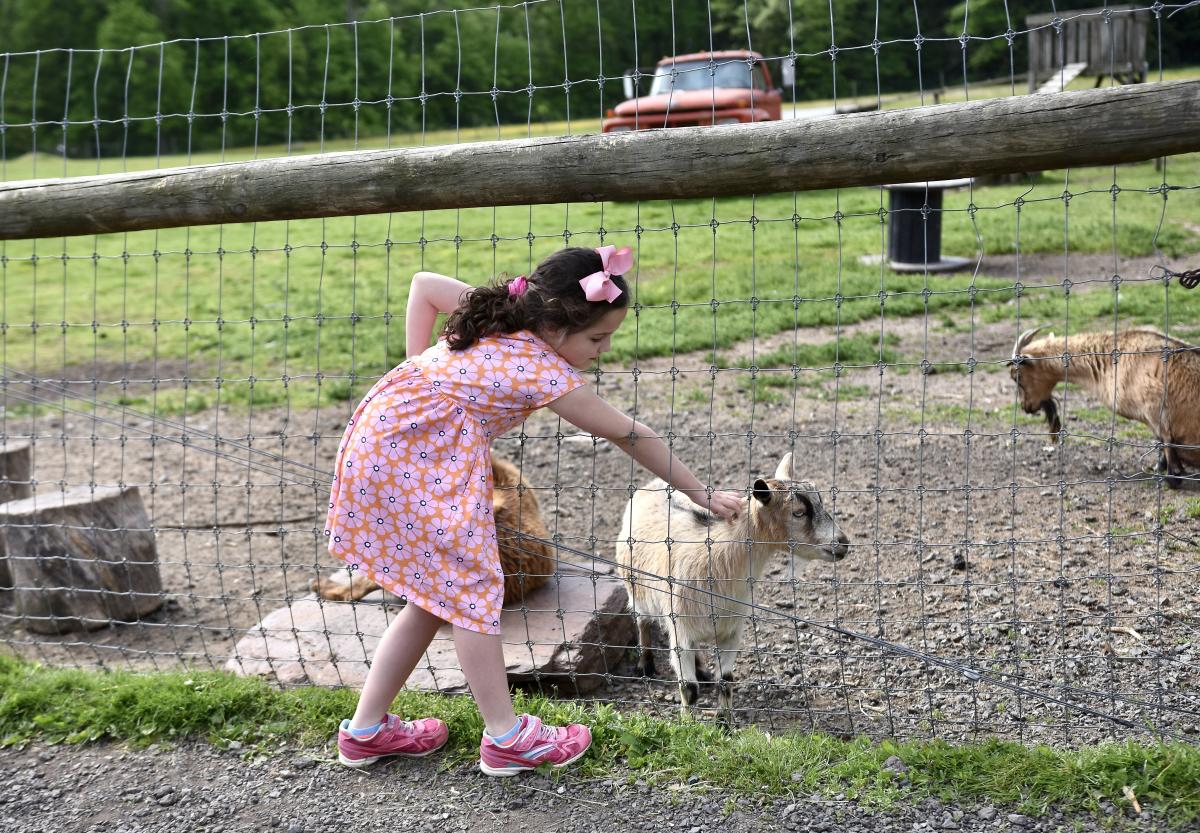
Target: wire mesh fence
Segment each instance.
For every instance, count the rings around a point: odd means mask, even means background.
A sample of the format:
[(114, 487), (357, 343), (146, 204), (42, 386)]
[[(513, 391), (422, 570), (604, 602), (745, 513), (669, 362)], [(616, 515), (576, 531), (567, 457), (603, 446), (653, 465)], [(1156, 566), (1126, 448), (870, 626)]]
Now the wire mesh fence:
[[(1189, 377), (1198, 300), (1173, 279), (1200, 264), (1200, 165), (1195, 154), (1147, 163), (925, 184), (904, 204), (897, 186), (698, 200), (497, 207), (0, 242), (4, 561), (0, 562), (0, 631), (7, 650), (51, 664), (148, 669), (211, 667), (267, 676), (283, 684), (357, 685), (397, 600), (354, 584), (326, 551), (323, 529), (332, 466), (347, 418), (373, 381), (404, 358), (404, 311), (412, 273), (431, 269), (475, 284), (524, 272), (561, 245), (630, 244), (636, 253), (631, 316), (589, 380), (603, 397), (660, 431), (703, 481), (747, 494), (791, 452), (793, 480), (810, 482), (850, 542), (842, 561), (810, 560), (796, 541), (729, 585), (702, 576), (712, 615), (745, 618), (733, 665), (735, 721), (876, 736), (1009, 737), (1029, 742), (1078, 743), (1140, 731), (1188, 737), (1198, 731), (1195, 544), (1200, 507), (1187, 466), (1194, 445), (1185, 380), (1154, 401), (1182, 412), (1168, 438), (1125, 406), (1154, 373), (1116, 373), (1148, 358)], [(658, 68), (659, 89), (703, 78), (698, 120), (747, 119), (784, 76), (779, 117), (798, 118), (1021, 94), (1030, 41), (1070, 38), (1073, 26), (1144, 26), (1150, 80), (1195, 77), (1195, 68), (1169, 62), (1171, 38), (1200, 16), (1191, 3), (1075, 10), (1034, 26), (975, 2), (957, 35), (873, 5), (874, 28), (852, 27), (836, 3), (814, 18), (803, 4), (582, 4), (544, 1), (111, 48), (5, 52), (0, 90), (0, 179), (14, 181), (334, 150), (598, 132), (630, 87), (646, 94), (657, 53), (702, 55)], [(652, 582), (662, 573), (622, 569), (622, 512), (647, 475), (614, 447), (542, 412), (493, 445), (521, 479), (496, 497), (519, 506), (501, 532), (513, 561), (548, 550), (552, 569), (525, 570), (503, 619), (511, 678), (630, 708), (672, 712), (680, 699), (663, 628), (651, 631), (655, 672), (643, 676), (622, 578)], [(747, 115), (728, 116), (714, 79), (720, 66), (765, 67), (770, 82), (738, 92)], [(463, 690), (448, 639), (438, 638), (412, 684), (450, 692)], [(1114, 38), (1102, 35), (1110, 72), (1078, 76), (1074, 86), (1133, 79)], [(1034, 366), (1061, 369), (1065, 383), (1028, 402)], [(710, 554), (709, 535), (667, 534), (673, 559), (688, 547)], [(1039, 358), (1020, 334), (1038, 326), (1058, 334)], [(1119, 333), (1152, 326), (1171, 338), (1128, 347)], [(1185, 464), (1184, 474), (1151, 471), (1166, 444)], [(639, 98), (635, 112), (666, 119), (683, 107), (669, 95), (664, 111)], [(700, 685), (698, 706), (715, 711), (719, 685)], [(720, 652), (706, 646), (697, 665), (720, 672)], [(1090, 331), (1108, 342), (1065, 341)], [(711, 57), (725, 47), (760, 53)], [(1052, 400), (1057, 426), (1038, 412)], [(916, 241), (901, 252), (899, 227)]]

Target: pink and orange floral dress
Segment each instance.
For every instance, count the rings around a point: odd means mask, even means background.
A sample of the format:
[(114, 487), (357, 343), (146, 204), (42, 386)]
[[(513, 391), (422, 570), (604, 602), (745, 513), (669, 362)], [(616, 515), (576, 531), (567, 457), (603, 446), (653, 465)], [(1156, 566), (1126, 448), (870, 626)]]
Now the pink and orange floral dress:
[(354, 411), (339, 449), (325, 532), (329, 551), (391, 592), (457, 626), (488, 634), (498, 634), (504, 584), (492, 514), (492, 472), (489, 453), (491, 440), (521, 423), (534, 411), (585, 383), (581, 376), (545, 342), (527, 330), (485, 338), (464, 351), (451, 351), (444, 340), (399, 365), (377, 382)]

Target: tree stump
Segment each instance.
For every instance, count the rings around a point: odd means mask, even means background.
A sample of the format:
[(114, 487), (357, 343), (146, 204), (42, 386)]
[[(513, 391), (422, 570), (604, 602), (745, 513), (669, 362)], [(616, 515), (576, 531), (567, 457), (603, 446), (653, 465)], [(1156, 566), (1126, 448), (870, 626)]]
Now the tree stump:
[(25, 628), (41, 634), (97, 629), (113, 623), (129, 623), (161, 607), (163, 600), (154, 535), (136, 487), (75, 487), (62, 492), (44, 494), (0, 506), (0, 521), (14, 585), (15, 610)]
[[(31, 474), (31, 447), (29, 442), (21, 441), (0, 442), (0, 504), (31, 497), (32, 491), (30, 486)], [(0, 534), (0, 598), (6, 597), (13, 586), (13, 580), (4, 548), (3, 537)]]

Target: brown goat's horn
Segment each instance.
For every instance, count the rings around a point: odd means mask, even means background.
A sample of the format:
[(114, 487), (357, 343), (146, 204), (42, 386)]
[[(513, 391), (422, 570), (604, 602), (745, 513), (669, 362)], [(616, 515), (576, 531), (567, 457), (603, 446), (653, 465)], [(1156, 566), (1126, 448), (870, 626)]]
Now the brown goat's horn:
[(1033, 337), (1043, 329), (1043, 327), (1038, 327), (1025, 331), (1019, 336), (1014, 345), (1012, 356), (1012, 360), (1016, 360), (1024, 348), (1032, 341)]

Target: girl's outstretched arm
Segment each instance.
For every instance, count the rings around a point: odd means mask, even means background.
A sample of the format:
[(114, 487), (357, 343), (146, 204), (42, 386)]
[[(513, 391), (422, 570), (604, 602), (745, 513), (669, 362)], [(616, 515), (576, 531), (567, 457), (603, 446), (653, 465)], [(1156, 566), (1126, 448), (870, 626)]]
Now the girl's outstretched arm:
[(552, 402), (549, 407), (557, 414), (583, 430), (611, 441), (650, 471), (689, 497), (694, 503), (728, 520), (735, 519), (743, 503), (737, 495), (728, 491), (710, 491), (670, 450), (664, 441), (651, 429), (611, 405), (589, 388), (581, 386)]
[(463, 294), (473, 288), (469, 284), (440, 274), (422, 271), (415, 274), (410, 287), (405, 321), (406, 335), (406, 356), (414, 356), (422, 352), (429, 346), (438, 314), (451, 312), (459, 306)]

